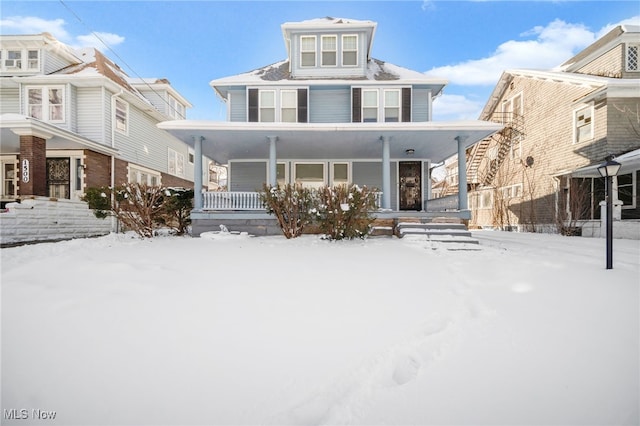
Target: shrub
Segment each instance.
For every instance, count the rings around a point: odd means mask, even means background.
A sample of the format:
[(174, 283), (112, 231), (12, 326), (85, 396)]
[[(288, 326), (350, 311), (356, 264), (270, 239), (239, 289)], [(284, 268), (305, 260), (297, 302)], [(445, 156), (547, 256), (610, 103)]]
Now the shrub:
[(191, 223), (190, 212), (193, 207), (194, 190), (182, 188), (165, 188), (162, 203), (162, 208), (160, 212), (157, 221), (164, 224), (174, 230), (177, 235), (183, 235), (188, 232), (188, 227)]
[(164, 189), (157, 187), (144, 184), (134, 183), (126, 183), (114, 191), (114, 203), (113, 210), (115, 215), (123, 224), (126, 228), (135, 232), (142, 238), (149, 238), (153, 237), (154, 230), (158, 227), (158, 219), (163, 211), (163, 205)]
[(102, 219), (108, 217), (111, 211), (111, 189), (107, 187), (94, 187), (92, 188), (87, 188), (83, 197), (82, 200), (88, 203), (89, 208), (93, 210), (96, 217)]
[(318, 192), (318, 203), (316, 209), (316, 217), (320, 230), (330, 238), (335, 240), (359, 238), (364, 238), (372, 231), (370, 226), (374, 219), (370, 212), (376, 208), (376, 193), (365, 187), (361, 188), (356, 185), (349, 187), (342, 185), (335, 187), (323, 187)]
[(260, 194), (261, 201), (269, 214), (275, 215), (279, 225), (284, 235), (288, 239), (297, 237), (302, 234), (304, 227), (312, 222), (313, 194), (310, 189), (288, 184), (283, 187), (264, 184), (263, 190)]

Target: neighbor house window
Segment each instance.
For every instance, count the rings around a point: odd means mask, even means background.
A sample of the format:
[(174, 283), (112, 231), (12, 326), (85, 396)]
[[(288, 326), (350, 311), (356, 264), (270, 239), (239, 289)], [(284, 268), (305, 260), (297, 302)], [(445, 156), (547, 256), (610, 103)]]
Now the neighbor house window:
[(120, 132), (126, 134), (128, 133), (129, 104), (125, 102), (120, 99), (115, 99), (114, 109), (115, 121), (115, 129)]
[(362, 122), (378, 122), (378, 90), (368, 90), (362, 89)]
[(325, 185), (325, 163), (298, 163), (294, 165), (295, 171), (295, 183), (304, 187), (313, 188), (317, 189)]
[(28, 63), (27, 61), (27, 66), (29, 70), (38, 70), (39, 68), (39, 51), (37, 50), (29, 50), (27, 53)]
[(301, 57), (301, 66), (306, 67), (316, 67), (316, 36), (303, 36), (300, 38), (301, 44), (301, 49), (300, 47)]
[(593, 108), (590, 106), (576, 111), (574, 119), (575, 125), (575, 137), (574, 142), (582, 142), (593, 139)]
[(184, 177), (185, 173), (185, 162), (184, 155), (168, 147), (168, 173), (177, 176)]
[(628, 174), (618, 175), (617, 178), (618, 195), (618, 199), (623, 202), (622, 209), (629, 209), (636, 208), (636, 184), (635, 173), (630, 173)]
[(283, 90), (280, 92), (281, 96), (281, 122), (297, 122), (298, 117), (297, 110), (297, 90)]
[(626, 71), (640, 71), (639, 61), (640, 57), (640, 44), (627, 44)]
[(184, 105), (177, 101), (174, 97), (170, 96), (169, 97), (169, 116), (175, 119), (184, 119), (185, 117), (185, 109)]
[(345, 185), (349, 184), (349, 163), (332, 163), (332, 183), (334, 186)]
[(321, 63), (322, 66), (337, 66), (337, 36), (333, 35), (329, 35), (327, 36), (322, 36), (321, 41), (322, 42)]
[(400, 122), (400, 89), (394, 89), (392, 90), (384, 90), (384, 122)]
[(44, 87), (32, 87), (27, 89), (27, 98), (28, 106), (27, 108), (29, 116), (40, 120), (52, 122), (64, 122), (64, 88), (61, 86), (57, 87), (46, 86)]
[(188, 148), (188, 160), (189, 164), (194, 164), (195, 156), (195, 152), (193, 148)]
[(358, 35), (342, 35), (342, 66), (357, 66), (358, 48)]
[(517, 185), (506, 186), (508, 187), (503, 187), (501, 190), (503, 199), (506, 199), (520, 197), (522, 194), (522, 185), (520, 184), (515, 184)]
[(130, 183), (137, 183), (152, 186), (159, 186), (161, 183), (161, 175), (156, 171), (139, 166), (129, 164), (129, 172), (128, 177)]
[(275, 91), (271, 90), (261, 90), (259, 93), (259, 122), (275, 122)]

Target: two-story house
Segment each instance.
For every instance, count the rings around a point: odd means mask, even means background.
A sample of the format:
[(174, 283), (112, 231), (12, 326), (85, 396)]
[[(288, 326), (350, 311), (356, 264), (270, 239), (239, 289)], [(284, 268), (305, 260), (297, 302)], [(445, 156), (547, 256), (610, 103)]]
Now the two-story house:
[(469, 206), (472, 211), (472, 223), (479, 226), (534, 231), (561, 229), (569, 224), (582, 226), (585, 220), (600, 219), (600, 203), (604, 198), (604, 181), (596, 170), (611, 155), (623, 165), (614, 182), (614, 196), (622, 202), (621, 220), (636, 220), (640, 218), (638, 195), (640, 132), (640, 26), (618, 26), (554, 70), (508, 70), (503, 73), (479, 118), (504, 123), (504, 129), (469, 149), (467, 155), (467, 179), (470, 185)]
[[(372, 57), (373, 41), (377, 26), (376, 22), (328, 17), (300, 22), (284, 23), (281, 27), (287, 57), (283, 60), (250, 72), (213, 80), (210, 85), (227, 106), (227, 122), (171, 121), (159, 125), (220, 164), (228, 164), (228, 193), (206, 193), (200, 200), (197, 193), (192, 219), (195, 235), (224, 223), (239, 230), (248, 226), (241, 221), (265, 219), (257, 194), (264, 184), (289, 183), (312, 187), (327, 185), (355, 184), (377, 189), (381, 192), (379, 216), (428, 216), (436, 213), (426, 211), (430, 192), (430, 166), (490, 135), (501, 128), (499, 124), (480, 121), (449, 122), (437, 123), (432, 121), (432, 100), (441, 94), (446, 82)], [(446, 214), (468, 220), (464, 193), (459, 208)], [(249, 227), (253, 233), (262, 231)]]
[[(142, 182), (153, 185), (193, 187), (195, 151), (186, 144), (157, 126), (160, 121), (183, 120), (190, 103), (172, 87), (167, 79), (132, 79), (118, 66), (94, 48), (74, 49), (62, 43), (48, 33), (35, 35), (0, 35), (0, 134), (2, 142), (0, 150), (1, 167), (0, 184), (2, 203), (33, 197), (79, 200), (86, 188), (117, 185), (126, 182)], [(199, 172), (206, 177), (208, 169), (205, 165)]]

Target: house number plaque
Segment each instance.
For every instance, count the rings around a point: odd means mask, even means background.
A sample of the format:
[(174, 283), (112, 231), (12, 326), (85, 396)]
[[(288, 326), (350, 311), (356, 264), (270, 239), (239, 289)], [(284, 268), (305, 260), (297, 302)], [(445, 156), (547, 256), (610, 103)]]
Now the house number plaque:
[(22, 181), (26, 183), (28, 183), (30, 179), (29, 172), (29, 160), (27, 159), (23, 159), (22, 162), (21, 172), (22, 176)]

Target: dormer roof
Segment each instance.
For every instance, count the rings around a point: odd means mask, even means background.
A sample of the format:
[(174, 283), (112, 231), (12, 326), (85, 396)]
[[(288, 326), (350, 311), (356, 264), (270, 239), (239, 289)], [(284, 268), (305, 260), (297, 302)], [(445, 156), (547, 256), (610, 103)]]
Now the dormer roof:
[(367, 60), (371, 59), (371, 50), (377, 23), (369, 20), (359, 20), (343, 18), (326, 17), (294, 22), (287, 22), (281, 25), (284, 40), (288, 59), (291, 55), (291, 34), (294, 32), (333, 31), (340, 30), (355, 30), (364, 31), (367, 35)]

